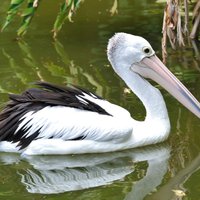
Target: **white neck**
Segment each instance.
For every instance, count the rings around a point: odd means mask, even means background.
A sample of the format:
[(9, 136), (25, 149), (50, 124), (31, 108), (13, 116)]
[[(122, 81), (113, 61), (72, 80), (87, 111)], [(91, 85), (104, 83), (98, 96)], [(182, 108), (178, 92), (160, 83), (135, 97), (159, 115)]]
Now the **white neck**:
[(147, 81), (137, 74), (131, 71), (127, 72), (124, 69), (123, 73), (121, 70), (120, 75), (121, 77), (136, 95), (142, 102), (145, 107), (146, 111), (146, 116), (145, 121), (141, 122), (133, 119), (133, 130), (132, 139), (128, 142), (127, 146), (133, 147), (142, 146), (163, 141), (164, 140), (168, 137), (170, 129), (170, 124), (168, 114), (164, 100), (159, 90), (154, 87)]
[(151, 85), (150, 83), (137, 74), (130, 71), (127, 73), (125, 70), (124, 72), (120, 73), (121, 78), (123, 79), (128, 86), (133, 92), (142, 102), (146, 110), (146, 116), (145, 121), (149, 120), (151, 121), (155, 119), (168, 119), (168, 114), (164, 100), (159, 90)]

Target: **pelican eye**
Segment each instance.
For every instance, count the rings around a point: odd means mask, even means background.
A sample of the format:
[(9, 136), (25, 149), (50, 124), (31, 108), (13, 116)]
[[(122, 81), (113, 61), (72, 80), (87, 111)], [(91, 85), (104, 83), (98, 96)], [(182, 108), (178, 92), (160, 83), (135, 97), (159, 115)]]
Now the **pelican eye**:
[(150, 55), (151, 55), (152, 51), (150, 47), (145, 47), (142, 49), (145, 54)]

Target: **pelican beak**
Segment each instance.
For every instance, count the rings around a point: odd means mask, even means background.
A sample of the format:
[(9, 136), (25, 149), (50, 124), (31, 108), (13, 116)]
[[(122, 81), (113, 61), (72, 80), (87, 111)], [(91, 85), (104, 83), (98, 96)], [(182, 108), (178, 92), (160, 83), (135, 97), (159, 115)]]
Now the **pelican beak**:
[(200, 104), (197, 100), (181, 82), (175, 77), (161, 61), (156, 55), (152, 55), (154, 56), (144, 58), (139, 64), (138, 70), (140, 70), (137, 72), (145, 77), (153, 80), (159, 84), (164, 88), (181, 103), (193, 113), (198, 117), (200, 118)]

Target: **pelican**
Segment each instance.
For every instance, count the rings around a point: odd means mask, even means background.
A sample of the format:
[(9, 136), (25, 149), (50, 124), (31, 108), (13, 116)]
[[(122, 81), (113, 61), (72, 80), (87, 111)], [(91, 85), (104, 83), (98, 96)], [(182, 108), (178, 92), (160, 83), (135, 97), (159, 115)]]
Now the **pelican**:
[(6, 152), (19, 152), (22, 156), (31, 155), (70, 154), (98, 153), (105, 152), (111, 152), (143, 146), (161, 142), (167, 139), (170, 131), (170, 124), (168, 114), (164, 100), (159, 90), (150, 84), (146, 79), (151, 79), (158, 83), (177, 99), (181, 103), (193, 113), (200, 118), (200, 104), (190, 92), (186, 88), (166, 67), (155, 54), (155, 52), (147, 40), (139, 36), (123, 33), (117, 33), (109, 40), (107, 48), (107, 56), (114, 70), (124, 81), (131, 90), (142, 102), (146, 110), (146, 116), (144, 121), (138, 121), (133, 119), (128, 111), (121, 107), (113, 104), (90, 92), (77, 87), (63, 87), (44, 82), (35, 83), (40, 87), (29, 89), (20, 95), (10, 94), (10, 100), (0, 114), (0, 150)]

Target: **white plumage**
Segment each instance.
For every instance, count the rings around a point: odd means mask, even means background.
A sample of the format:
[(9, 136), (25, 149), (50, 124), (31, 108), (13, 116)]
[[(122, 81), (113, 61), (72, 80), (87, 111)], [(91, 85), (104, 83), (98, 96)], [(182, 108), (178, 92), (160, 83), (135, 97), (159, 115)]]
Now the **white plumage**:
[[(114, 70), (126, 83), (135, 94), (139, 97), (146, 109), (146, 117), (144, 121), (137, 121), (132, 118), (128, 111), (101, 98), (89, 92), (76, 88), (66, 88), (53, 85), (46, 83), (39, 83), (42, 89), (31, 89), (20, 95), (11, 95), (11, 101), (3, 111), (0, 116), (0, 151), (15, 151), (20, 152), (24, 155), (53, 154), (78, 154), (116, 151), (160, 142), (164, 140), (169, 136), (170, 126), (167, 110), (161, 93), (142, 77), (153, 79), (159, 83), (192, 112), (200, 118), (200, 104), (192, 95), (164, 65), (155, 55), (155, 53), (150, 44), (143, 38), (123, 33), (118, 33), (109, 40), (108, 49), (108, 58)], [(6, 143), (11, 146), (8, 147)]]

